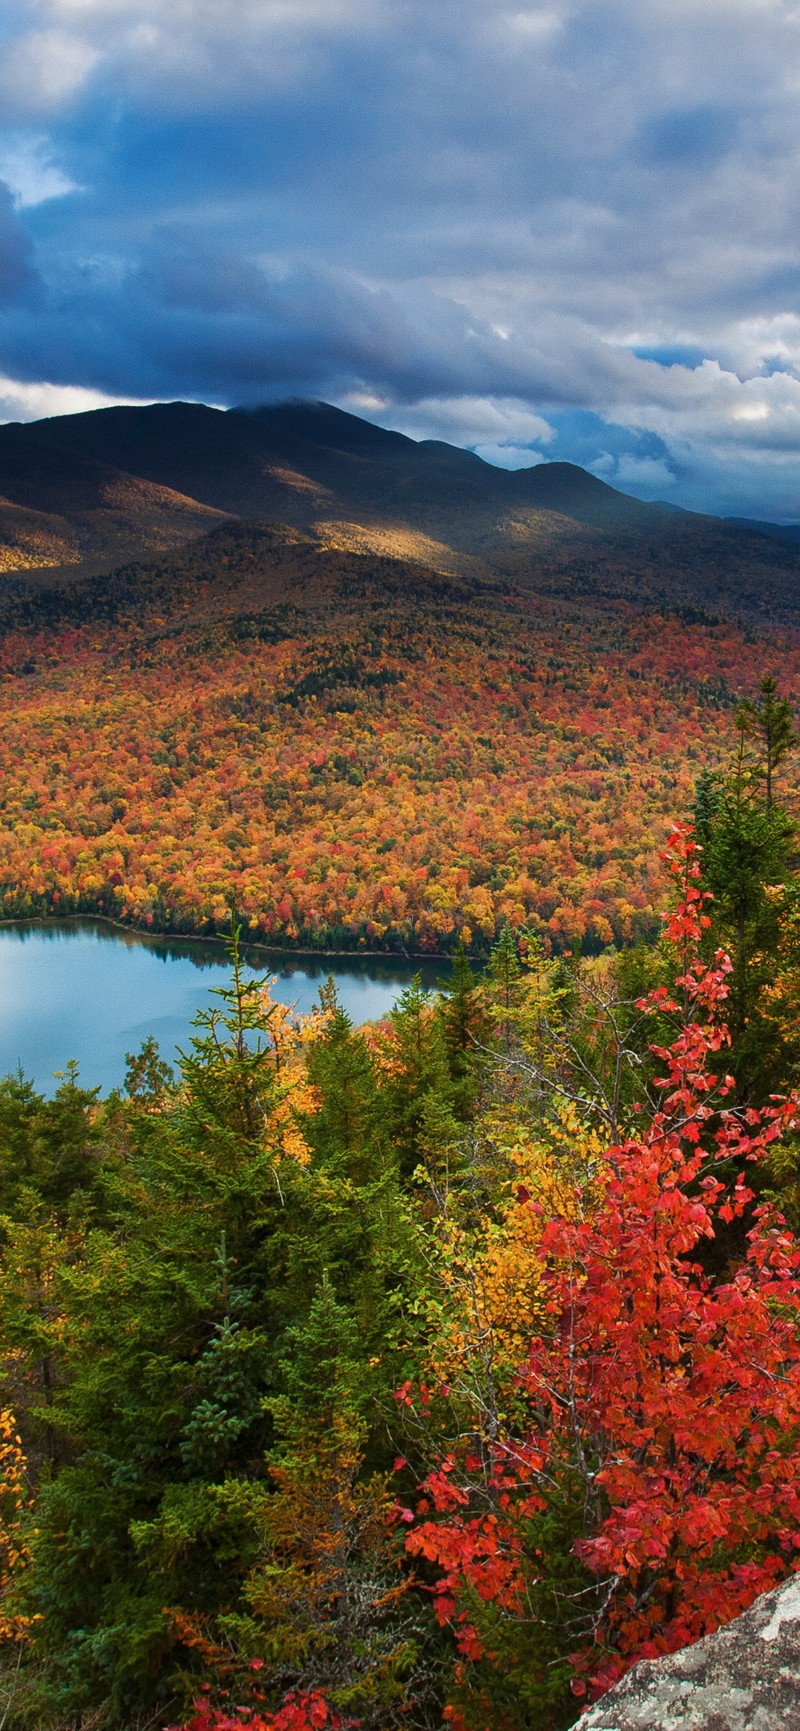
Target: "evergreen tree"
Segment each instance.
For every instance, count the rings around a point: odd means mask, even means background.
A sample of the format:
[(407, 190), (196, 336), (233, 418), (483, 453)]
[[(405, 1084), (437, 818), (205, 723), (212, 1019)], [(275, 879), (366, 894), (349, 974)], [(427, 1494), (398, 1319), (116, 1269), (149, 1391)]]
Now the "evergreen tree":
[(63, 1221), (76, 1212), (95, 1214), (102, 1206), (103, 1175), (101, 1171), (104, 1113), (99, 1107), (99, 1090), (81, 1088), (75, 1064), (69, 1064), (52, 1099), (44, 1099), (21, 1073), (0, 1079), (0, 1209), (16, 1217), (27, 1217), (31, 1208), (51, 1210)]
[(410, 1178), (423, 1158), (423, 1127), (429, 1102), (433, 1096), (452, 1121), (452, 1138), (457, 1138), (459, 1132), (455, 1112), (457, 1090), (452, 1081), (442, 1013), (423, 991), (421, 978), (418, 973), (397, 1000), (390, 1018), (390, 1035), (384, 1046), (384, 1063), (380, 1094), (381, 1109), (386, 1133), (395, 1150), (402, 1177)]
[(522, 969), (516, 935), (509, 924), (504, 924), (492, 949), (486, 971), (485, 982), (501, 1042), (506, 1052), (510, 1051), (514, 1022), (514, 1011), (520, 1000), (520, 984)]
[(483, 1058), (482, 1048), (488, 1043), (490, 1029), (464, 944), (460, 941), (453, 955), (452, 973), (439, 986), (445, 1049), (453, 1089), (453, 1105), (456, 1116), (464, 1122), (470, 1119), (478, 1096)]
[(320, 1035), (308, 1052), (308, 1078), (316, 1093), (314, 1108), (304, 1119), (304, 1131), (315, 1160), (332, 1173), (340, 1173), (358, 1182), (374, 1177), (377, 1165), (385, 1164), (388, 1156), (382, 1140), (377, 1078), (365, 1040), (353, 1028), (351, 1020), (336, 999), (334, 991), (327, 989), (322, 1003), (329, 1019)]
[(754, 744), (757, 754), (757, 776), (763, 787), (766, 811), (772, 811), (775, 772), (788, 754), (796, 746), (798, 735), (794, 725), (792, 705), (789, 700), (778, 695), (776, 681), (772, 675), (765, 675), (760, 682), (758, 701), (746, 700), (740, 705), (736, 715), (737, 724), (743, 736)]
[(325, 995), (326, 1022), (308, 1050), (308, 1076), (314, 1095), (300, 1122), (312, 1156), (307, 1165), (296, 1164), (285, 1176), (285, 1202), (270, 1243), (277, 1376), (291, 1375), (297, 1318), (306, 1316), (315, 1299), (323, 1270), (325, 1287), (356, 1325), (360, 1384), (368, 1396), (366, 1449), (370, 1463), (387, 1462), (386, 1420), (393, 1407), (393, 1391), (408, 1369), (409, 1346), (415, 1331), (412, 1309), (422, 1270), (419, 1227), (401, 1179), (398, 1152), (390, 1137), (386, 1093), (379, 1086), (373, 1051), (332, 996)]
[[(739, 1099), (761, 1104), (773, 1090), (786, 1085), (789, 1054), (786, 1039), (777, 1036), (768, 1001), (780, 942), (784, 886), (791, 877), (796, 829), (787, 811), (775, 800), (774, 773), (794, 743), (790, 705), (776, 695), (775, 681), (768, 677), (761, 681), (761, 702), (742, 705), (737, 713), (739, 739), (735, 763), (728, 775), (701, 780), (697, 800), (697, 836), (703, 848), (702, 871), (704, 887), (710, 891), (708, 949), (726, 948), (733, 964), (729, 980), (727, 1018), (732, 1044), (730, 1067), (736, 1077)], [(748, 751), (749, 742), (756, 742), (756, 756)]]
[(221, 1001), (221, 1006), (199, 1011), (193, 1024), (198, 1030), (191, 1038), (189, 1051), (180, 1053), (182, 1077), (186, 1088), (189, 1108), (198, 1124), (211, 1131), (220, 1146), (228, 1139), (235, 1159), (242, 1144), (260, 1140), (276, 1082), (275, 1044), (270, 1038), (269, 1020), (280, 1017), (282, 1006), (276, 1003), (265, 1009), (265, 979), (246, 978), (240, 955), (240, 928), (232, 921), (228, 948), (232, 971), (232, 985), (212, 988), (212, 995)]
[[(163, 1715), (191, 1684), (185, 1666), (184, 1617), (212, 1617), (238, 1603), (257, 1540), (252, 1529), (221, 1509), (220, 1490), (231, 1478), (262, 1477), (273, 1424), (265, 1399), (277, 1389), (275, 1231), (285, 1209), (283, 1180), (309, 1154), (296, 1120), (309, 1101), (292, 1019), (243, 976), (234, 939), (232, 985), (221, 992), (221, 1007), (200, 1014), (176, 1093), (155, 1072), (159, 1110), (144, 1105), (136, 1090), (128, 1104), (117, 1101), (126, 1147), (107, 1178), (109, 1222), (73, 1234), (69, 1247), (9, 1239), (7, 1268), (27, 1255), (27, 1299), (15, 1315), (6, 1308), (5, 1343), (31, 1376), (46, 1362), (49, 1388), (31, 1408), (29, 1423), (56, 1443), (49, 1451), (55, 1468), (40, 1490), (25, 1593), (36, 1627), (32, 1645), (42, 1666), (38, 1724), (103, 1709), (110, 1725), (126, 1727), (140, 1716)], [(79, 1103), (71, 1095), (59, 1108), (65, 1125), (80, 1130)]]
[(323, 1274), (304, 1320), (289, 1331), (284, 1394), (271, 1402), (278, 1440), (268, 1455), (270, 1486), (266, 1495), (230, 1488), (231, 1502), (245, 1495), (260, 1539), (260, 1554), (245, 1583), (246, 1611), (219, 1621), (226, 1647), (237, 1655), (237, 1695), (241, 1694), (240, 1678), (256, 1663), (259, 1694), (276, 1708), (289, 1688), (303, 1695), (319, 1691), (332, 1708), (369, 1731), (407, 1723), (409, 1704), (408, 1682), (418, 1656), (420, 1611), (408, 1598), (409, 1575), (399, 1573), (390, 1479), (363, 1470), (369, 1396), (364, 1377), (361, 1345), (352, 1314), (338, 1302), (328, 1275)]

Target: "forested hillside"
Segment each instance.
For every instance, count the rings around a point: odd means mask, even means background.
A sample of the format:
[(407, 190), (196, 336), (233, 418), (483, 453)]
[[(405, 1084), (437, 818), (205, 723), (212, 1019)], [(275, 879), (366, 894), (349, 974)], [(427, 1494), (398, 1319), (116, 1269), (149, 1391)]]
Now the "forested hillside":
[(68, 586), (7, 597), (2, 638), (0, 883), (6, 916), (85, 911), (172, 931), (222, 932), (233, 901), (248, 930), (276, 944), (446, 952), (459, 940), (484, 955), (504, 923), (527, 923), (560, 950), (654, 936), (665, 885), (656, 856), (672, 815), (686, 812), (699, 771), (718, 761), (736, 702), (770, 669), (791, 696), (800, 689), (797, 630), (789, 620), (712, 610), (708, 596), (674, 578), (670, 605), (618, 565), (593, 577), (552, 566), (511, 580), (322, 545), (300, 531), (231, 524), (172, 559)]
[(104, 570), (127, 554), (175, 546), (203, 534), (220, 515), (285, 522), (316, 534), (341, 526), (414, 535), (461, 553), (494, 557), (530, 549), (583, 527), (595, 543), (628, 538), (658, 546), (693, 539), (734, 559), (797, 570), (791, 549), (770, 548), (762, 536), (709, 519), (645, 505), (621, 494), (574, 465), (555, 463), (515, 472), (498, 469), (469, 452), (437, 441), (417, 442), (322, 403), (299, 402), (250, 411), (224, 411), (195, 403), (154, 404), (146, 408), (115, 408), (0, 428), (0, 570), (63, 568), (68, 573)]

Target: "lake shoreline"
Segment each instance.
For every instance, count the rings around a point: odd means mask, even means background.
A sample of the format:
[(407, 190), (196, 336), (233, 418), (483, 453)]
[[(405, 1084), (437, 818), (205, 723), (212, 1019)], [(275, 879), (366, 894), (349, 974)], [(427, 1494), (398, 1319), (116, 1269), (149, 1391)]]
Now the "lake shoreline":
[[(0, 931), (25, 927), (45, 929), (75, 922), (87, 925), (100, 925), (141, 938), (225, 946), (230, 940), (218, 933), (179, 932), (173, 929), (153, 926), (141, 928), (107, 915), (82, 912), (47, 915), (37, 915), (0, 919)], [(260, 940), (248, 938), (243, 932), (241, 941), (244, 948), (278, 957), (293, 958), (380, 961), (407, 963), (416, 962), (451, 963), (453, 957), (443, 952), (372, 949), (368, 948), (338, 949), (302, 948), (298, 946), (269, 945)]]
[[(99, 1087), (104, 1096), (124, 1084), (128, 1054), (140, 1052), (144, 1040), (154, 1038), (166, 1063), (179, 1065), (204, 1017), (221, 1010), (220, 994), (231, 991), (231, 959), (222, 944), (139, 932), (116, 922), (75, 916), (57, 920), (3, 921), (0, 934), (0, 1074), (8, 1076), (20, 1070), (39, 1089), (51, 1096), (68, 1061), (75, 1059), (83, 1086)], [(270, 998), (301, 1018), (315, 1013), (326, 979), (332, 980), (338, 1003), (354, 1027), (383, 1021), (418, 976), (425, 992), (439, 989), (449, 970), (445, 963), (360, 955), (340, 958), (269, 952), (244, 945), (240, 952), (244, 978), (269, 981)]]

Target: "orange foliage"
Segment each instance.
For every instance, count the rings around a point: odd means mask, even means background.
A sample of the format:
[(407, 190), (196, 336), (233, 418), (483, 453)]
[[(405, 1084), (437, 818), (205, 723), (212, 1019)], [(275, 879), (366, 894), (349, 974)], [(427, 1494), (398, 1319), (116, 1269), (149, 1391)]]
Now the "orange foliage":
[(13, 1415), (8, 1409), (0, 1409), (0, 1642), (22, 1642), (26, 1636), (29, 1620), (8, 1607), (8, 1602), (15, 1580), (27, 1563), (27, 1551), (21, 1536), (21, 1516), (26, 1501), (25, 1462)]
[(247, 933), (267, 943), (442, 951), (461, 934), (484, 950), (502, 922), (528, 923), (556, 947), (626, 941), (655, 933), (664, 880), (655, 858), (672, 814), (688, 803), (699, 769), (719, 759), (728, 729), (719, 718), (780, 650), (782, 688), (800, 683), (800, 647), (724, 621), (637, 610), (629, 601), (550, 597), (416, 574), (416, 592), (351, 554), (334, 592), (329, 565), (322, 564), (302, 608), (281, 604), (244, 614), (253, 590), (233, 590), (212, 609), (201, 581), (158, 614), (12, 633), (4, 640), (0, 741), (0, 892), (7, 917), (84, 911), (162, 930), (211, 932), (227, 926), (232, 896)]

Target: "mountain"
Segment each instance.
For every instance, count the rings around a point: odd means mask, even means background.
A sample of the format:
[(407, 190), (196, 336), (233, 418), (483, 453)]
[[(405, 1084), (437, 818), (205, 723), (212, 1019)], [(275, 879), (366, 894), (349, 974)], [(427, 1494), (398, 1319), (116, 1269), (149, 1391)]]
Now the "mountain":
[(783, 524), (738, 517), (725, 518), (725, 521), (739, 527), (745, 528), (768, 537), (800, 544), (800, 524)]
[(127, 496), (131, 528), (142, 535), (158, 535), (165, 507), (187, 512), (185, 539), (192, 532), (190, 512), (208, 510), (254, 519), (276, 519), (306, 528), (327, 517), (454, 532), (470, 551), (476, 532), (495, 524), (499, 514), (526, 507), (562, 511), (582, 522), (644, 523), (653, 512), (570, 465), (555, 464), (516, 473), (496, 469), (471, 453), (433, 440), (419, 443), (325, 404), (293, 403), (251, 411), (223, 411), (196, 404), (174, 403), (137, 408), (121, 407), (0, 428), (0, 494), (9, 506), (57, 517), (60, 535), (65, 520), (84, 523), (89, 513), (99, 516)]
[(335, 549), (394, 557), (453, 573), (497, 575), (554, 591), (605, 593), (689, 606), (793, 616), (800, 602), (800, 548), (752, 527), (633, 500), (571, 463), (541, 463), (526, 470), (502, 471), (467, 451), (436, 440), (418, 442), (324, 403), (292, 402), (262, 408), (221, 410), (190, 402), (113, 408), (0, 428), (0, 571), (38, 581), (97, 574), (134, 559), (162, 554), (212, 531), (226, 519), (281, 523)]

